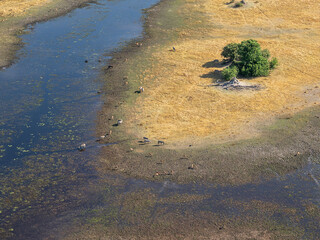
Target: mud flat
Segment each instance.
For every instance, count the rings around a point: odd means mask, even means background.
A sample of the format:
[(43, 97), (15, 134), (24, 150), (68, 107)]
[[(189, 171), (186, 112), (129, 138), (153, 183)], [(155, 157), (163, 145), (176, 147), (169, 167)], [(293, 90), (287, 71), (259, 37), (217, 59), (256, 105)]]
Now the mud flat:
[(91, 0), (73, 0), (69, 1), (61, 0), (33, 0), (29, 1), (25, 0), (4, 0), (0, 2), (0, 56), (1, 54), (0, 63), (0, 69), (8, 66), (12, 64), (16, 57), (16, 51), (22, 47), (23, 45), (19, 36), (27, 25), (42, 21), (45, 21), (62, 15), (78, 7), (84, 6), (85, 3), (94, 2)]
[[(146, 11), (145, 34), (144, 38), (133, 42), (119, 53), (115, 53), (110, 67), (105, 69), (106, 77), (106, 104), (100, 114), (98, 135), (113, 131), (104, 141), (120, 143), (102, 150), (102, 169), (140, 178), (154, 180), (168, 179), (179, 182), (208, 181), (219, 184), (239, 184), (257, 181), (294, 171), (304, 165), (310, 155), (318, 157), (319, 125), (320, 110), (319, 105), (319, 58), (319, 17), (316, 13), (318, 1), (312, 1), (306, 4), (301, 1), (292, 2), (288, 1), (251, 1), (241, 8), (236, 8), (224, 1), (165, 1)], [(221, 88), (205, 87), (221, 79), (220, 72), (223, 67), (220, 54), (225, 45), (232, 42), (238, 42), (251, 38), (256, 39), (263, 48), (268, 48), (272, 55), (279, 59), (280, 65), (270, 76), (251, 79), (241, 79), (241, 81), (262, 87), (257, 90), (229, 91)], [(152, 142), (146, 145), (143, 141), (144, 136)], [(116, 125), (117, 119), (122, 119), (124, 124)], [(158, 145), (158, 140), (165, 141), (165, 145)], [(141, 86), (145, 89), (141, 94), (138, 90)]]

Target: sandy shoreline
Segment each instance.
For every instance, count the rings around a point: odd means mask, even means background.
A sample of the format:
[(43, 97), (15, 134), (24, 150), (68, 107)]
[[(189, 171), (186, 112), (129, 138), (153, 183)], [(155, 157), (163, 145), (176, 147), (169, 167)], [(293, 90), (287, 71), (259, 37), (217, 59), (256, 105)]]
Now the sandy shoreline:
[[(104, 148), (101, 155), (101, 169), (129, 176), (152, 180), (168, 179), (179, 182), (197, 181), (202, 182), (213, 182), (219, 184), (239, 184), (258, 181), (262, 178), (270, 178), (293, 171), (304, 165), (311, 153), (317, 155), (319, 151), (316, 143), (319, 138), (318, 123), (315, 119), (319, 112), (319, 107), (314, 102), (314, 98), (318, 93), (317, 82), (308, 77), (305, 85), (299, 85), (298, 79), (303, 73), (292, 80), (292, 87), (282, 80), (282, 73), (287, 60), (280, 57), (281, 65), (270, 77), (254, 80), (266, 85), (267, 93), (260, 91), (256, 93), (244, 93), (241, 100), (252, 101), (245, 111), (234, 110), (238, 114), (233, 117), (232, 105), (224, 120), (236, 125), (239, 121), (239, 128), (231, 131), (222, 127), (218, 129), (210, 126), (210, 114), (208, 121), (200, 124), (210, 127), (198, 129), (196, 125), (185, 123), (186, 130), (177, 130), (171, 127), (176, 124), (183, 128), (183, 119), (178, 116), (185, 111), (188, 103), (177, 106), (173, 103), (181, 100), (186, 89), (179, 90), (179, 86), (187, 84), (196, 89), (190, 96), (195, 99), (207, 94), (198, 85), (211, 82), (213, 78), (198, 78), (202, 81), (192, 80), (209, 70), (202, 66), (218, 57), (222, 48), (229, 41), (222, 36), (238, 41), (235, 35), (236, 28), (224, 27), (216, 23), (212, 24), (208, 19), (208, 7), (215, 6), (225, 9), (225, 4), (220, 0), (208, 6), (206, 1), (172, 1), (164, 1), (146, 11), (145, 32), (143, 39), (134, 40), (120, 52), (115, 53), (111, 63), (113, 69), (106, 69), (105, 104), (98, 118), (98, 137), (112, 130), (112, 134), (105, 139), (106, 142), (119, 142), (119, 144)], [(293, 111), (277, 111), (277, 107), (284, 100), (273, 98), (280, 93), (270, 91), (279, 84), (279, 92), (282, 86), (289, 87), (285, 90), (289, 95), (283, 95), (287, 102), (291, 101), (287, 96), (292, 95)], [(252, 124), (242, 126), (240, 121), (248, 121), (241, 114), (264, 110), (269, 116), (263, 115), (252, 118)], [(262, 38), (271, 32), (269, 28), (265, 32), (261, 31), (258, 40), (271, 50), (272, 56), (281, 56), (272, 45)], [(233, 101), (240, 97), (233, 93), (226, 93), (219, 91), (218, 96), (224, 101)], [(175, 107), (174, 115), (166, 115), (162, 118), (156, 118), (158, 113)], [(263, 27), (264, 22), (251, 20), (255, 30)], [(309, 92), (302, 98), (292, 90), (294, 88)], [(149, 137), (152, 143), (147, 145), (140, 143), (143, 136)], [(161, 99), (174, 100), (170, 104), (162, 106)], [(124, 124), (115, 127), (116, 119), (124, 119)], [(142, 85), (146, 91), (141, 94), (135, 93)], [(157, 140), (164, 140), (166, 144), (162, 146), (157, 146)], [(214, 131), (219, 138), (213, 138), (207, 131)], [(257, 98), (257, 102), (251, 97), (255, 94), (261, 95), (262, 99)], [(200, 111), (202, 105), (195, 104), (195, 111)], [(215, 110), (217, 117), (227, 113)], [(243, 24), (249, 29), (248, 18)], [(293, 33), (282, 29), (285, 34), (289, 33), (291, 38)], [(266, 6), (263, 1), (257, 10)], [(165, 88), (174, 88), (165, 94)], [(206, 55), (209, 49), (213, 49), (212, 54)], [(169, 51), (176, 46), (177, 52)], [(203, 111), (209, 104), (204, 102)], [(280, 32), (272, 37), (277, 39)], [(212, 33), (208, 34), (208, 30), (212, 27)], [(252, 9), (251, 5), (243, 11)], [(301, 105), (301, 99), (307, 102)], [(194, 11), (190, 10), (194, 3)], [(256, 106), (257, 110), (249, 109)], [(300, 27), (295, 23), (295, 29)], [(240, 26), (240, 31), (246, 29)], [(270, 105), (269, 100), (275, 101)], [(269, 110), (276, 114), (269, 114)], [(263, 103), (260, 107), (258, 101)], [(205, 110), (200, 115), (205, 115)], [(200, 67), (194, 67), (198, 63)], [(195, 132), (201, 133), (195, 136)]]
[(27, 25), (44, 21), (61, 16), (76, 8), (81, 7), (90, 2), (95, 2), (92, 0), (75, 0), (67, 1), (63, 0), (45, 1), (34, 1), (30, 3), (25, 1), (21, 1), (17, 5), (15, 1), (6, 0), (1, 3), (0, 7), (3, 6), (0, 16), (0, 53), (1, 57), (0, 62), (0, 68), (7, 67), (12, 64), (13, 64), (16, 59), (16, 51), (20, 49), (23, 45), (19, 36)]

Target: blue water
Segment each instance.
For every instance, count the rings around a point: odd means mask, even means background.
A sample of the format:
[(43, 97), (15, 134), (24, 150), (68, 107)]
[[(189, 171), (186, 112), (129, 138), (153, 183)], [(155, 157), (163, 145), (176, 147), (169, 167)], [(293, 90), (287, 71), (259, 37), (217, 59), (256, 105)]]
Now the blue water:
[(1, 160), (1, 166), (15, 166), (22, 163), (21, 157), (39, 152), (32, 149), (34, 148), (41, 149), (41, 152), (48, 152), (72, 149), (79, 141), (83, 141), (84, 136), (90, 135), (94, 126), (92, 119), (98, 106), (99, 98), (96, 93), (99, 88), (99, 83), (95, 81), (99, 72), (97, 69), (103, 65), (108, 58), (103, 56), (103, 53), (109, 52), (122, 45), (128, 40), (141, 35), (142, 30), (140, 20), (142, 8), (148, 7), (156, 1), (138, 1), (101, 1), (97, 4), (92, 4), (86, 8), (78, 9), (64, 17), (35, 25), (33, 30), (22, 37), (25, 46), (18, 54), (20, 60), (8, 69), (0, 72), (0, 79), (1, 83), (0, 96), (1, 103), (0, 112), (1, 135), (0, 142), (2, 147)]
[[(111, 1), (101, 0), (86, 7), (75, 10), (65, 16), (27, 27), (25, 34), (21, 36), (24, 46), (17, 54), (18, 60), (11, 67), (0, 70), (0, 214), (0, 232), (11, 235), (15, 233), (14, 224), (42, 212), (46, 215), (55, 214), (60, 212), (69, 205), (74, 204), (75, 198), (71, 201), (68, 195), (78, 185), (84, 182), (93, 175), (93, 171), (88, 164), (95, 159), (98, 150), (95, 142), (95, 117), (101, 103), (100, 97), (97, 93), (103, 84), (99, 79), (99, 69), (109, 61), (108, 55), (117, 48), (124, 46), (127, 41), (142, 35), (142, 9), (147, 8), (156, 3), (156, 0), (123, 0)], [(88, 147), (87, 151), (79, 153), (76, 148), (83, 142), (87, 143)]]

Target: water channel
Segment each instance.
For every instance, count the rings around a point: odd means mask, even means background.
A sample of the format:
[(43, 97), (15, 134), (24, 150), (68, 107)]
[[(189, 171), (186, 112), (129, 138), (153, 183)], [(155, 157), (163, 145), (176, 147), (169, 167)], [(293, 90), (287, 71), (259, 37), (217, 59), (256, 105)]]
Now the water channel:
[[(294, 173), (279, 177), (275, 172), (275, 178), (258, 184), (248, 184), (236, 187), (227, 187), (191, 184), (179, 185), (168, 181), (160, 182), (151, 182), (111, 175), (98, 176), (90, 163), (95, 160), (99, 150), (99, 145), (95, 143), (95, 118), (101, 104), (100, 96), (97, 92), (103, 84), (99, 78), (99, 69), (108, 63), (108, 54), (124, 45), (131, 39), (141, 36), (143, 31), (141, 20), (142, 10), (155, 4), (157, 0), (121, 0), (111, 1), (101, 0), (83, 8), (77, 9), (66, 15), (46, 22), (29, 26), (22, 37), (25, 46), (17, 53), (19, 60), (9, 68), (0, 71), (0, 234), (1, 238), (24, 239), (59, 239), (75, 225), (95, 225), (114, 226), (118, 228), (152, 223), (161, 217), (173, 213), (183, 216), (189, 213), (196, 214), (200, 212), (211, 213), (230, 218), (236, 218), (242, 215), (257, 216), (266, 215), (276, 223), (291, 228), (301, 229), (304, 239), (317, 239), (320, 235), (319, 217), (313, 215), (313, 209), (320, 207), (319, 160), (311, 155), (308, 165)], [(260, 205), (256, 208), (244, 207), (245, 203), (251, 204), (259, 202), (265, 210), (266, 203), (274, 205), (277, 210), (258, 211)], [(141, 208), (125, 211), (124, 203), (132, 198), (141, 204)], [(86, 151), (80, 152), (76, 149), (84, 141), (89, 146)]]
[[(142, 35), (142, 25), (141, 21), (142, 9), (150, 7), (157, 0), (134, 0), (108, 1), (102, 0), (82, 8), (77, 9), (66, 15), (43, 23), (39, 23), (28, 27), (22, 36), (24, 47), (17, 53), (19, 60), (9, 68), (0, 71), (0, 80), (1, 84), (0, 93), (0, 170), (1, 184), (0, 203), (1, 215), (0, 220), (1, 232), (14, 232), (13, 223), (42, 211), (60, 211), (56, 209), (67, 205), (69, 191), (92, 175), (86, 163), (93, 160), (95, 155), (98, 151), (93, 143), (95, 136), (95, 117), (101, 103), (100, 97), (97, 93), (101, 87), (102, 82), (98, 80), (99, 69), (106, 64), (109, 57), (105, 55), (124, 45), (129, 40)], [(78, 153), (77, 148), (82, 142), (86, 142), (88, 146), (87, 152)]]

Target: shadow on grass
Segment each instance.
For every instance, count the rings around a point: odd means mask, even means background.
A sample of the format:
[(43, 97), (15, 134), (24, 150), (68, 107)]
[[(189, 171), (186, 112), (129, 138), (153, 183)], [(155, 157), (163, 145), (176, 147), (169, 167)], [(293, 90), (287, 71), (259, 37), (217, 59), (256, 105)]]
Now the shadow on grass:
[(215, 71), (207, 73), (208, 74), (204, 74), (199, 77), (204, 78), (209, 78), (213, 80), (213, 82), (215, 82), (219, 80), (223, 79), (221, 71), (217, 70), (215, 70)]
[(203, 78), (208, 78), (212, 79), (213, 82), (221, 81), (223, 80), (222, 73), (223, 68), (228, 67), (231, 63), (224, 60), (220, 61), (217, 59), (214, 60), (209, 62), (207, 62), (201, 66), (205, 68), (218, 68), (222, 70), (217, 70), (217, 69), (206, 74), (201, 75), (200, 77)]
[(214, 60), (209, 62), (208, 62), (202, 65), (202, 67), (207, 68), (223, 68), (229, 65), (229, 63), (225, 61), (220, 61), (217, 59)]

